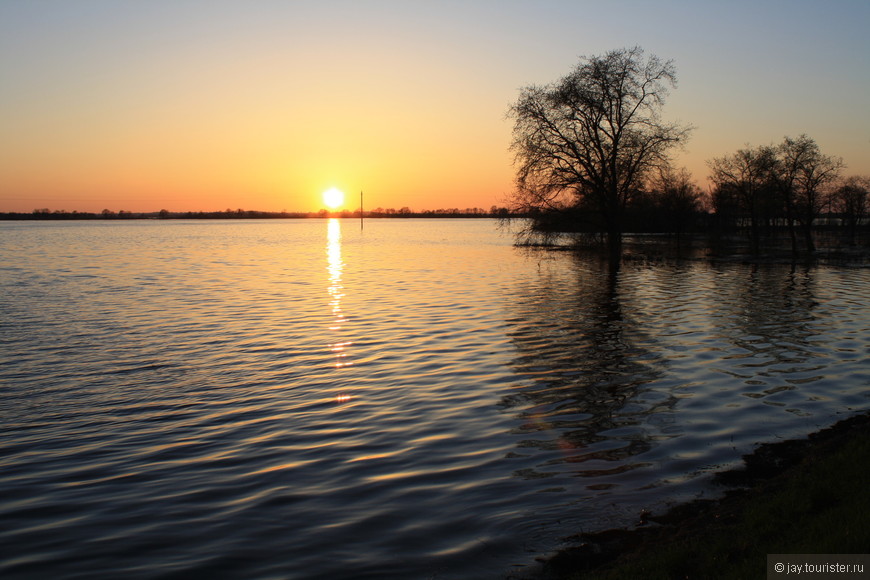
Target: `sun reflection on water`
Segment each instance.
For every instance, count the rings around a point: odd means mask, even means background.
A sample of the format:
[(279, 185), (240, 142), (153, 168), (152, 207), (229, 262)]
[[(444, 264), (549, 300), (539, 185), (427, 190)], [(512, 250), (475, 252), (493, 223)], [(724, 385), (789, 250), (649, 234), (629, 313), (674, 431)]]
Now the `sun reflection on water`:
[[(327, 228), (327, 265), (329, 285), (328, 289), (332, 319), (329, 329), (334, 332), (340, 332), (348, 320), (343, 316), (342, 301), (345, 295), (342, 281), (343, 269), (341, 225), (339, 219), (333, 218), (328, 221)], [(347, 355), (346, 350), (352, 343), (337, 336), (328, 346), (335, 357), (334, 367), (341, 368), (353, 364), (345, 360)]]

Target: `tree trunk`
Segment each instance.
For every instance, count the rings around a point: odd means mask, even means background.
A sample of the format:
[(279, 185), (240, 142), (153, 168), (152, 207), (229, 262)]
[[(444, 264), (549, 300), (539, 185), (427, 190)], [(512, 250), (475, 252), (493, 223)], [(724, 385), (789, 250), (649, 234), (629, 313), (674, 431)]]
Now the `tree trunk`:
[(788, 230), (790, 238), (793, 256), (798, 256), (798, 247), (797, 234), (795, 230), (792, 203), (787, 200), (786, 207), (786, 215)]
[(758, 217), (754, 215), (751, 219), (750, 230), (750, 237), (751, 253), (754, 255), (760, 255), (760, 236), (761, 238), (760, 230), (760, 226), (758, 223)]
[(608, 249), (611, 259), (616, 259), (622, 256), (622, 233), (618, 227), (609, 226), (607, 234), (607, 243)]
[(803, 228), (807, 253), (812, 255), (816, 250), (814, 242), (811, 222), (804, 224)]

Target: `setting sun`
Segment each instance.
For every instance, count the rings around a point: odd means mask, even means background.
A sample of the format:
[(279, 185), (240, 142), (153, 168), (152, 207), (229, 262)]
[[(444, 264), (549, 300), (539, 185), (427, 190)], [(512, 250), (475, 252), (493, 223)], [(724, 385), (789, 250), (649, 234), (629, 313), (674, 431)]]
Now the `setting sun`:
[(340, 190), (334, 187), (333, 187), (323, 193), (322, 197), (325, 205), (330, 209), (337, 209), (344, 204), (345, 194)]

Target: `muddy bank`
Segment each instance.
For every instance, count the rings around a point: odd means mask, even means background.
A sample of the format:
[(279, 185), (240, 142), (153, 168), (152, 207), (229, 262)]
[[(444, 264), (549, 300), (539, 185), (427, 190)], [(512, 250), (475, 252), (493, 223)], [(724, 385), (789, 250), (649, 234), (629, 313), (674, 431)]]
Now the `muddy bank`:
[[(572, 546), (541, 560), (535, 569), (511, 576), (516, 579), (538, 579), (617, 578), (642, 574), (646, 577), (674, 578), (735, 577), (763, 577), (766, 553), (836, 553), (840, 547), (840, 553), (866, 553), (870, 548), (870, 534), (863, 522), (867, 515), (870, 478), (870, 413), (864, 413), (841, 421), (804, 439), (762, 444), (751, 454), (745, 456), (741, 467), (715, 474), (714, 482), (726, 491), (720, 499), (699, 500), (677, 506), (662, 514), (638, 513), (638, 525), (633, 530), (615, 529), (566, 538)], [(843, 514), (854, 513), (857, 518), (852, 524)], [(771, 539), (778, 534), (782, 537), (779, 544)]]

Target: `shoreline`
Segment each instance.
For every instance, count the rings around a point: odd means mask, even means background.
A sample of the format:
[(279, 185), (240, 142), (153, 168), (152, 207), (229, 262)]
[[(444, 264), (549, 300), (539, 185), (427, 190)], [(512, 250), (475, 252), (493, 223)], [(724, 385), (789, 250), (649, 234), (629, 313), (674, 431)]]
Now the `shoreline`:
[[(707, 235), (693, 234), (684, 236), (681, 242), (665, 234), (649, 234), (640, 233), (626, 235), (618, 259), (625, 262), (664, 262), (671, 261), (704, 262), (712, 264), (774, 264), (798, 266), (829, 265), (853, 267), (867, 267), (870, 263), (870, 240), (862, 240), (862, 244), (827, 243), (819, 242), (819, 248), (809, 253), (802, 249), (796, 253), (790, 248), (783, 245), (782, 240), (767, 245), (755, 253), (751, 252), (744, 240), (737, 238), (713, 242)], [(603, 247), (592, 244), (565, 243), (561, 244), (514, 244), (519, 248), (597, 256), (612, 260)]]
[[(515, 580), (564, 580), (635, 577), (654, 578), (692, 578), (721, 577), (766, 577), (766, 553), (867, 553), (870, 549), (870, 532), (864, 524), (870, 499), (870, 468), (870, 411), (863, 411), (803, 438), (761, 444), (751, 453), (743, 456), (743, 465), (714, 474), (713, 483), (725, 491), (718, 499), (702, 499), (676, 505), (661, 514), (641, 513), (638, 525), (631, 529), (617, 528), (566, 537), (570, 546), (538, 559), (538, 565), (508, 575)], [(854, 506), (862, 529), (856, 530), (846, 520), (829, 517), (841, 511), (850, 512)], [(795, 549), (774, 541), (775, 532), (788, 533), (797, 534)], [(767, 521), (765, 531), (759, 532), (761, 514), (777, 513), (776, 521)], [(850, 468), (862, 469), (853, 478), (842, 472)], [(818, 537), (801, 538), (801, 528), (810, 536), (815, 529)], [(838, 529), (828, 529), (834, 521)]]

